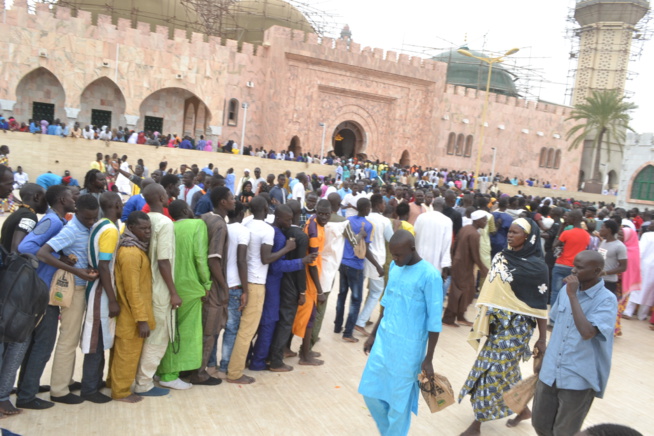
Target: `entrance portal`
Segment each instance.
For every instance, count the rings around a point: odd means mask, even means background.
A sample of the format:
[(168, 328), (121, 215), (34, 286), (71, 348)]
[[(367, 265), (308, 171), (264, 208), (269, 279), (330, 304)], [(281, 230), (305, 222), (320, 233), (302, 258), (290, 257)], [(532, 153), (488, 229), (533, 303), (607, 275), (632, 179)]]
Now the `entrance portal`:
[(300, 145), (300, 140), (298, 136), (293, 136), (289, 145), (288, 150), (289, 152), (293, 152), (294, 156), (294, 158), (297, 158), (301, 153), (302, 155), (302, 149)]
[(359, 124), (353, 121), (347, 121), (338, 125), (334, 131), (332, 142), (334, 154), (339, 157), (348, 159), (360, 155), (365, 149), (365, 133)]

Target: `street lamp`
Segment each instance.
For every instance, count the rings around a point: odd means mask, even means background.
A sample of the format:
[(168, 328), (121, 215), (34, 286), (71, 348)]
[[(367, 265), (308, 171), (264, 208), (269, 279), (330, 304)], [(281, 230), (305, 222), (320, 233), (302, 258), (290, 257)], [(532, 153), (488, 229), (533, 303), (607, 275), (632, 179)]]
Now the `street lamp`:
[(324, 147), (326, 131), (326, 124), (322, 122), (320, 122), (319, 125), (320, 126), (323, 128), (322, 139), (321, 147), (320, 160), (321, 165), (324, 157)]
[(489, 101), (490, 86), (493, 64), (503, 62), (504, 57), (512, 55), (519, 51), (518, 47), (507, 51), (504, 55), (493, 58), (485, 58), (476, 56), (466, 49), (460, 49), (456, 52), (466, 56), (477, 59), (488, 64), (488, 73), (486, 89), (485, 102), (483, 107), (481, 128), (475, 170), (475, 182), (478, 180), (479, 176), (480, 163), (481, 155), (484, 143), (484, 137), (487, 113)]
[(247, 119), (247, 112), (249, 105), (247, 102), (242, 102), (242, 107), (244, 110), (243, 122), (241, 140), (240, 154), (243, 155), (243, 152), (245, 144), (245, 135)]

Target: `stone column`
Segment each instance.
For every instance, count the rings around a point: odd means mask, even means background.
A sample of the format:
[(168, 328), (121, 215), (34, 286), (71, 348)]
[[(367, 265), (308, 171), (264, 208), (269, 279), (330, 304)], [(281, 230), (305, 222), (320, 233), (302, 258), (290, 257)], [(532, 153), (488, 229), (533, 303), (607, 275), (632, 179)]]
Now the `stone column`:
[(222, 126), (209, 126), (206, 133), (206, 138), (207, 140), (211, 140), (213, 144), (213, 151), (216, 151), (219, 138), (222, 133)]

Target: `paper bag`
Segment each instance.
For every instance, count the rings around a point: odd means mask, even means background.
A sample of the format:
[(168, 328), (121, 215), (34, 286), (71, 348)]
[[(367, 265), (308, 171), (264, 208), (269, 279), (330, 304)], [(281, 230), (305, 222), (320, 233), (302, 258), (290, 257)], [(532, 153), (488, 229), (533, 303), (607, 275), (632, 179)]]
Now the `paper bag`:
[(510, 390), (504, 392), (503, 395), (504, 402), (508, 408), (517, 414), (521, 413), (534, 396), (537, 382), (539, 375), (535, 374), (515, 384)]
[(70, 306), (75, 290), (75, 283), (73, 274), (59, 268), (55, 273), (52, 280), (50, 288), (50, 299), (49, 304), (55, 306), (67, 308)]
[(424, 373), (418, 374), (418, 380), (421, 392), (430, 409), (431, 413), (439, 412), (455, 402), (453, 391), (450, 383), (446, 377), (436, 373), (434, 375), (430, 380)]

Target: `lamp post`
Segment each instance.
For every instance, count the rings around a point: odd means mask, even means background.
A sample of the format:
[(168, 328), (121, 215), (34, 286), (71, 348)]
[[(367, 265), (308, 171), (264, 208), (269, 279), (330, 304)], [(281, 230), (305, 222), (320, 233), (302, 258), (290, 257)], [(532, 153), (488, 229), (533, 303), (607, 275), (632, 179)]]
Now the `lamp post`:
[(487, 80), (485, 100), (482, 113), (482, 121), (475, 169), (475, 181), (477, 181), (479, 176), (480, 163), (481, 155), (484, 143), (484, 139), (485, 129), (489, 100), (490, 85), (491, 81), (492, 69), (494, 64), (503, 62), (504, 57), (512, 55), (520, 50), (517, 48), (513, 48), (501, 56), (493, 58), (487, 58), (475, 56), (469, 51), (465, 49), (460, 49), (456, 52), (466, 56), (477, 59), (488, 64), (488, 75)]
[(492, 184), (494, 181), (495, 170), (496, 154), (497, 150), (496, 147), (492, 147), (493, 155), (492, 159), (491, 174), (490, 183)]
[(243, 155), (243, 152), (245, 144), (245, 135), (247, 120), (247, 112), (249, 105), (247, 102), (242, 102), (242, 107), (244, 110), (243, 122), (241, 140), (240, 154)]
[(324, 147), (326, 132), (326, 124), (322, 122), (320, 122), (319, 125), (320, 126), (323, 128), (322, 137), (321, 147), (320, 160), (321, 165), (324, 157)]

